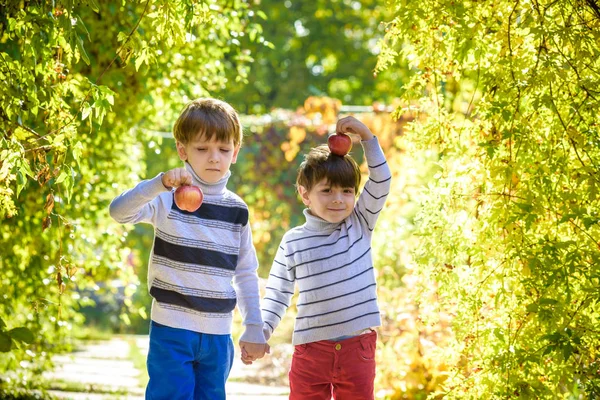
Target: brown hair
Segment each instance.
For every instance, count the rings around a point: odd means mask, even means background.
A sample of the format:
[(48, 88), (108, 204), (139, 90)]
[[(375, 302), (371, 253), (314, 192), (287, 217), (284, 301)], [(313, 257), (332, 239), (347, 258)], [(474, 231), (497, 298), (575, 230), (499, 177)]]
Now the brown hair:
[(340, 156), (331, 153), (328, 147), (328, 145), (324, 144), (311, 149), (309, 153), (305, 155), (304, 160), (299, 167), (296, 182), (296, 186), (303, 186), (308, 192), (319, 182), (325, 177), (330, 185), (344, 188), (353, 187), (357, 194), (361, 179), (361, 175), (359, 167), (355, 160), (350, 155)]
[(232, 139), (235, 147), (241, 146), (243, 134), (240, 121), (237, 113), (232, 106), (225, 102), (217, 99), (209, 98), (200, 98), (190, 102), (186, 105), (175, 123), (173, 130), (174, 138), (179, 142), (186, 144), (193, 140), (198, 136), (202, 136), (207, 140), (211, 140), (215, 137), (217, 141), (227, 142)]

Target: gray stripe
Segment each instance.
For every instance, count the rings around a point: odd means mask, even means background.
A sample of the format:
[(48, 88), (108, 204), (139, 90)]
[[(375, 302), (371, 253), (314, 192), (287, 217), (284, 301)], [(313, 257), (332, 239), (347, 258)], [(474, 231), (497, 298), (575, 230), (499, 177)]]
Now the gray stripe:
[(152, 256), (152, 263), (156, 265), (163, 266), (169, 268), (192, 273), (195, 273), (213, 276), (229, 277), (233, 277), (234, 271), (202, 265), (192, 264), (179, 262), (154, 254)]
[(219, 245), (211, 241), (197, 240), (190, 239), (182, 237), (171, 235), (163, 231), (156, 229), (156, 236), (167, 242), (172, 244), (181, 246), (215, 251), (231, 255), (237, 256), (239, 253), (239, 248), (231, 246)]
[(193, 215), (183, 214), (172, 209), (166, 218), (177, 221), (185, 223), (189, 225), (199, 225), (210, 228), (217, 229), (227, 230), (233, 232), (241, 232), (242, 226), (241, 224), (233, 224), (222, 221), (210, 220), (199, 218)]
[(175, 305), (164, 303), (160, 303), (156, 302), (161, 308), (176, 311), (183, 312), (206, 318), (232, 318), (232, 312), (226, 313), (209, 313), (197, 311), (183, 307)]
[(192, 288), (171, 284), (167, 282), (163, 281), (159, 279), (155, 279), (152, 283), (152, 287), (154, 287), (172, 291), (179, 293), (183, 295), (190, 296), (210, 298), (219, 299), (236, 299), (236, 292), (232, 290), (228, 292), (218, 291), (213, 291), (209, 290)]

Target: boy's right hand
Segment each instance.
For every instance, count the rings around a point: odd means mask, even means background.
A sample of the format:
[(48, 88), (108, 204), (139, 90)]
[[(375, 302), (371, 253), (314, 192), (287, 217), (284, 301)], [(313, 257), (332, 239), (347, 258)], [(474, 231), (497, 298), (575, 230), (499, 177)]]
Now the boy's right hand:
[(163, 184), (165, 188), (170, 189), (184, 185), (190, 185), (193, 183), (192, 179), (192, 175), (184, 168), (176, 168), (171, 170), (170, 170), (163, 174), (161, 179)]
[(270, 347), (268, 343), (262, 344), (251, 343), (245, 342), (240, 342), (241, 354), (241, 359), (244, 364), (249, 365), (254, 361), (261, 358), (266, 354), (270, 354)]

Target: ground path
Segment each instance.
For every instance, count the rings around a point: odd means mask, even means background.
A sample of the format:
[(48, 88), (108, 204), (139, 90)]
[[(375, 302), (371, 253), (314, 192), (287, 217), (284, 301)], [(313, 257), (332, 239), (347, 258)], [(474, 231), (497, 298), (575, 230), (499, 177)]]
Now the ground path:
[[(85, 343), (76, 351), (68, 355), (55, 356), (56, 370), (47, 374), (53, 383), (49, 392), (61, 399), (68, 400), (144, 400), (144, 377), (146, 373), (139, 361), (145, 360), (148, 344), (148, 336), (126, 336), (114, 336), (111, 340)], [(236, 356), (227, 386), (228, 400), (287, 400), (289, 391), (284, 378), (287, 367), (285, 354), (281, 357), (276, 357), (287, 350), (273, 349), (274, 357), (266, 358), (250, 366), (245, 366), (239, 359), (239, 355)]]

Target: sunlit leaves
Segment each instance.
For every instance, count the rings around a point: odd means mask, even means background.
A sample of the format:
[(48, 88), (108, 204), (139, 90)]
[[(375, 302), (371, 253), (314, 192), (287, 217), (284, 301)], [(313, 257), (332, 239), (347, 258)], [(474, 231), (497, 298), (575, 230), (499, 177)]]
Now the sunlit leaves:
[[(74, 305), (93, 302), (83, 294), (86, 289), (101, 293), (117, 279), (134, 288), (139, 282), (122, 242), (127, 230), (113, 223), (107, 215), (107, 204), (118, 192), (140, 180), (145, 168), (138, 146), (147, 138), (138, 127), (169, 131), (176, 114), (190, 98), (208, 95), (208, 90), (227, 87), (253, 58), (233, 41), (251, 20), (256, 31), (260, 30), (257, 19), (250, 16), (247, 2), (199, 2), (192, 0), (126, 2), (89, 0), (81, 2), (58, 1), (50, 2), (7, 2), (2, 6), (0, 54), (0, 130), (0, 284), (3, 289), (0, 312), (10, 326), (24, 326), (36, 332), (32, 345), (47, 355), (69, 344), (60, 337), (83, 322)], [(17, 329), (13, 338), (0, 328), (3, 349), (10, 348), (10, 358), (0, 358), (0, 373), (22, 358), (39, 365), (21, 373), (47, 370), (46, 357), (33, 358), (24, 353), (29, 337)], [(125, 303), (133, 314), (136, 310), (129, 297)], [(73, 275), (79, 269), (86, 273)]]
[(478, 398), (484, 393), (511, 396), (550, 398), (558, 394), (584, 392), (593, 398), (600, 386), (596, 375), (589, 373), (596, 362), (586, 349), (598, 346), (596, 327), (600, 318), (599, 305), (588, 302), (588, 287), (597, 287), (600, 228), (597, 223), (599, 153), (595, 132), (600, 97), (589, 89), (600, 84), (597, 16), (585, 2), (521, 3), (498, 1), (485, 5), (474, 2), (396, 2), (396, 18), (387, 24), (387, 33), (378, 68), (387, 68), (405, 60), (414, 68), (412, 79), (401, 88), (404, 99), (417, 101), (427, 120), (414, 126), (408, 139), (426, 148), (438, 150), (440, 171), (424, 195), (418, 222), (421, 242), (414, 249), (420, 273), (437, 280), (451, 310), (456, 310), (454, 329), (455, 341), (449, 348), (479, 368), (475, 379), (466, 365), (455, 365), (455, 374), (442, 387), (439, 393)]

